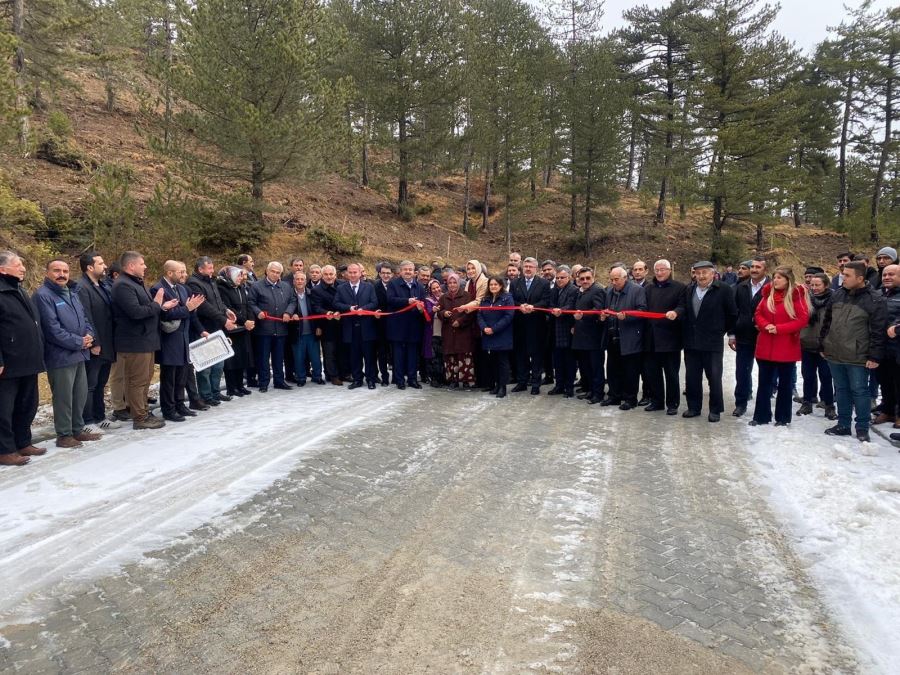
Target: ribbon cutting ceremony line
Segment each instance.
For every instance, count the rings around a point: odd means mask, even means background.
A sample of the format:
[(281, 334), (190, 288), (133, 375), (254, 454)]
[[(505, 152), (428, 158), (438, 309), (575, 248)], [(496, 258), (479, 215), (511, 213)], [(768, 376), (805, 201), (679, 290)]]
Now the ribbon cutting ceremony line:
[[(573, 314), (615, 316), (618, 314), (624, 314), (628, 317), (651, 319), (665, 319), (667, 314), (637, 310), (623, 310), (619, 312), (615, 310), (606, 309), (596, 310), (575, 310), (559, 309), (560, 314)], [(498, 311), (521, 310), (521, 306), (479, 306), (474, 308), (476, 311)], [(543, 312), (553, 314), (554, 308), (546, 308), (534, 307), (532, 311)], [(463, 311), (467, 308), (463, 307), (456, 307), (453, 311)]]
[[(423, 307), (425, 303), (417, 302), (408, 305), (402, 309), (391, 312), (384, 312), (376, 310), (354, 310), (342, 313), (322, 314), (316, 314), (303, 317), (293, 318), (286, 321), (281, 317), (271, 315), (264, 313), (263, 319), (273, 321), (284, 322), (303, 321), (307, 321), (323, 319), (338, 319), (342, 317), (355, 316), (387, 317), (404, 313), (416, 308)], [(425, 313), (426, 322), (431, 320), (427, 313)]]

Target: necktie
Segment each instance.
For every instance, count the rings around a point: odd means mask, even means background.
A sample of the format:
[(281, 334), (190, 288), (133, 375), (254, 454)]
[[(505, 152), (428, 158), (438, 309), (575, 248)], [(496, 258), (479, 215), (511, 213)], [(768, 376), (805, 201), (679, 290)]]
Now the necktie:
[(354, 285), (352, 286), (354, 295), (356, 297), (358, 289), (358, 285)]
[(532, 281), (532, 279), (526, 279), (526, 292), (530, 292), (530, 288)]

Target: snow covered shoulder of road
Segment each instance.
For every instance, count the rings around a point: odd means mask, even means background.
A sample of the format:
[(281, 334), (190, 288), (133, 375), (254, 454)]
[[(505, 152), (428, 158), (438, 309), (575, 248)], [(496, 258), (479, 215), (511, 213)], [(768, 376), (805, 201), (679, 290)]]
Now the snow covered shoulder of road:
[(872, 443), (860, 443), (854, 438), (834, 438), (822, 433), (829, 425), (818, 408), (815, 417), (795, 418), (789, 428), (746, 428), (746, 447), (754, 465), (757, 478), (777, 516), (785, 525), (794, 547), (850, 640), (855, 643), (873, 672), (896, 672), (900, 658), (900, 640), (896, 639), (900, 621), (900, 455), (890, 443), (872, 432)]
[(322, 388), (302, 392), (275, 392), (221, 405), (183, 423), (170, 423), (162, 431), (134, 431), (127, 427), (107, 434), (103, 439), (72, 450), (58, 449), (48, 441), (48, 454), (34, 459), (28, 466), (0, 472), (0, 566), (5, 570), (0, 596), (0, 625), (23, 622), (39, 616), (45, 601), (64, 592), (69, 582), (88, 580), (118, 570), (122, 565), (141, 560), (144, 553), (158, 549), (238, 505), (287, 474), (305, 458), (318, 452), (326, 438), (365, 422), (375, 414), (382, 420), (402, 398), (392, 392), (377, 392), (361, 391), (358, 396), (341, 396)]

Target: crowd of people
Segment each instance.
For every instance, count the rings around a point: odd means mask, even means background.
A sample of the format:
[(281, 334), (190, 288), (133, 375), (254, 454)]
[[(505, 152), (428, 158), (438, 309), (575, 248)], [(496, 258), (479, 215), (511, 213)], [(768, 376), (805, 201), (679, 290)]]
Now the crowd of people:
[[(0, 465), (23, 465), (47, 449), (33, 445), (31, 429), (38, 407), (38, 374), (46, 371), (51, 393), (57, 447), (76, 448), (129, 421), (135, 429), (159, 429), (247, 395), (317, 385), (422, 389), (423, 384), (455, 390), (479, 390), (504, 399), (508, 391), (575, 398), (589, 404), (677, 415), (685, 398), (684, 418), (702, 416), (706, 381), (708, 422), (717, 423), (724, 412), (723, 357), (726, 343), (736, 357), (734, 417), (745, 415), (753, 393), (753, 365), (757, 364), (756, 392), (751, 425), (789, 425), (793, 414), (812, 415), (818, 408), (833, 423), (824, 433), (868, 441), (870, 424), (899, 423), (900, 353), (900, 271), (895, 248), (880, 249), (871, 268), (865, 256), (838, 255), (839, 273), (830, 279), (820, 267), (808, 267), (800, 280), (789, 266), (773, 268), (760, 256), (720, 273), (710, 261), (695, 262), (687, 284), (675, 279), (670, 261), (619, 263), (602, 270), (511, 254), (504, 272), (492, 275), (478, 259), (462, 266), (379, 263), (372, 278), (361, 264), (309, 266), (301, 259), (268, 263), (260, 279), (249, 253), (217, 271), (212, 258), (200, 257), (189, 274), (184, 262), (165, 261), (159, 281), (148, 287), (144, 256), (130, 250), (108, 266), (100, 253), (89, 250), (79, 258), (81, 278), (75, 283), (66, 259), (48, 261), (43, 284), (29, 298), (24, 289), (25, 265), (16, 252), (0, 250)], [(221, 330), (229, 338), (234, 355), (202, 370), (192, 367), (190, 345)], [(159, 417), (152, 412), (151, 382), (159, 366)], [(798, 362), (802, 373), (802, 394), (796, 392)], [(113, 410), (106, 414), (106, 390)]]

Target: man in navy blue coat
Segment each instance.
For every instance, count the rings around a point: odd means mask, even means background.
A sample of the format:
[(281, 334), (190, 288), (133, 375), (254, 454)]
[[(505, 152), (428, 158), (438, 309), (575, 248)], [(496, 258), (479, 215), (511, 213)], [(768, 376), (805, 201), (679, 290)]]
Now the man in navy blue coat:
[[(375, 344), (377, 333), (374, 317), (354, 316), (341, 319), (343, 343), (349, 345), (352, 377), (353, 381), (349, 388), (353, 389), (361, 387), (363, 383), (363, 370), (365, 370), (365, 378), (369, 389), (375, 389), (377, 373), (375, 354)], [(338, 286), (333, 305), (336, 311), (343, 313), (359, 309), (374, 311), (378, 309), (378, 300), (373, 286), (368, 282), (361, 280), (362, 267), (358, 264), (353, 262), (347, 268), (347, 282)]]
[[(399, 389), (405, 389), (407, 384), (412, 388), (421, 389), (416, 376), (418, 365), (419, 348), (423, 335), (423, 311), (421, 307), (384, 319), (387, 321), (386, 334), (393, 347), (394, 367), (394, 378)], [(391, 280), (387, 285), (386, 294), (388, 311), (395, 312), (413, 304), (423, 302), (425, 295), (425, 288), (415, 279), (415, 265), (409, 260), (399, 263), (400, 276)]]

